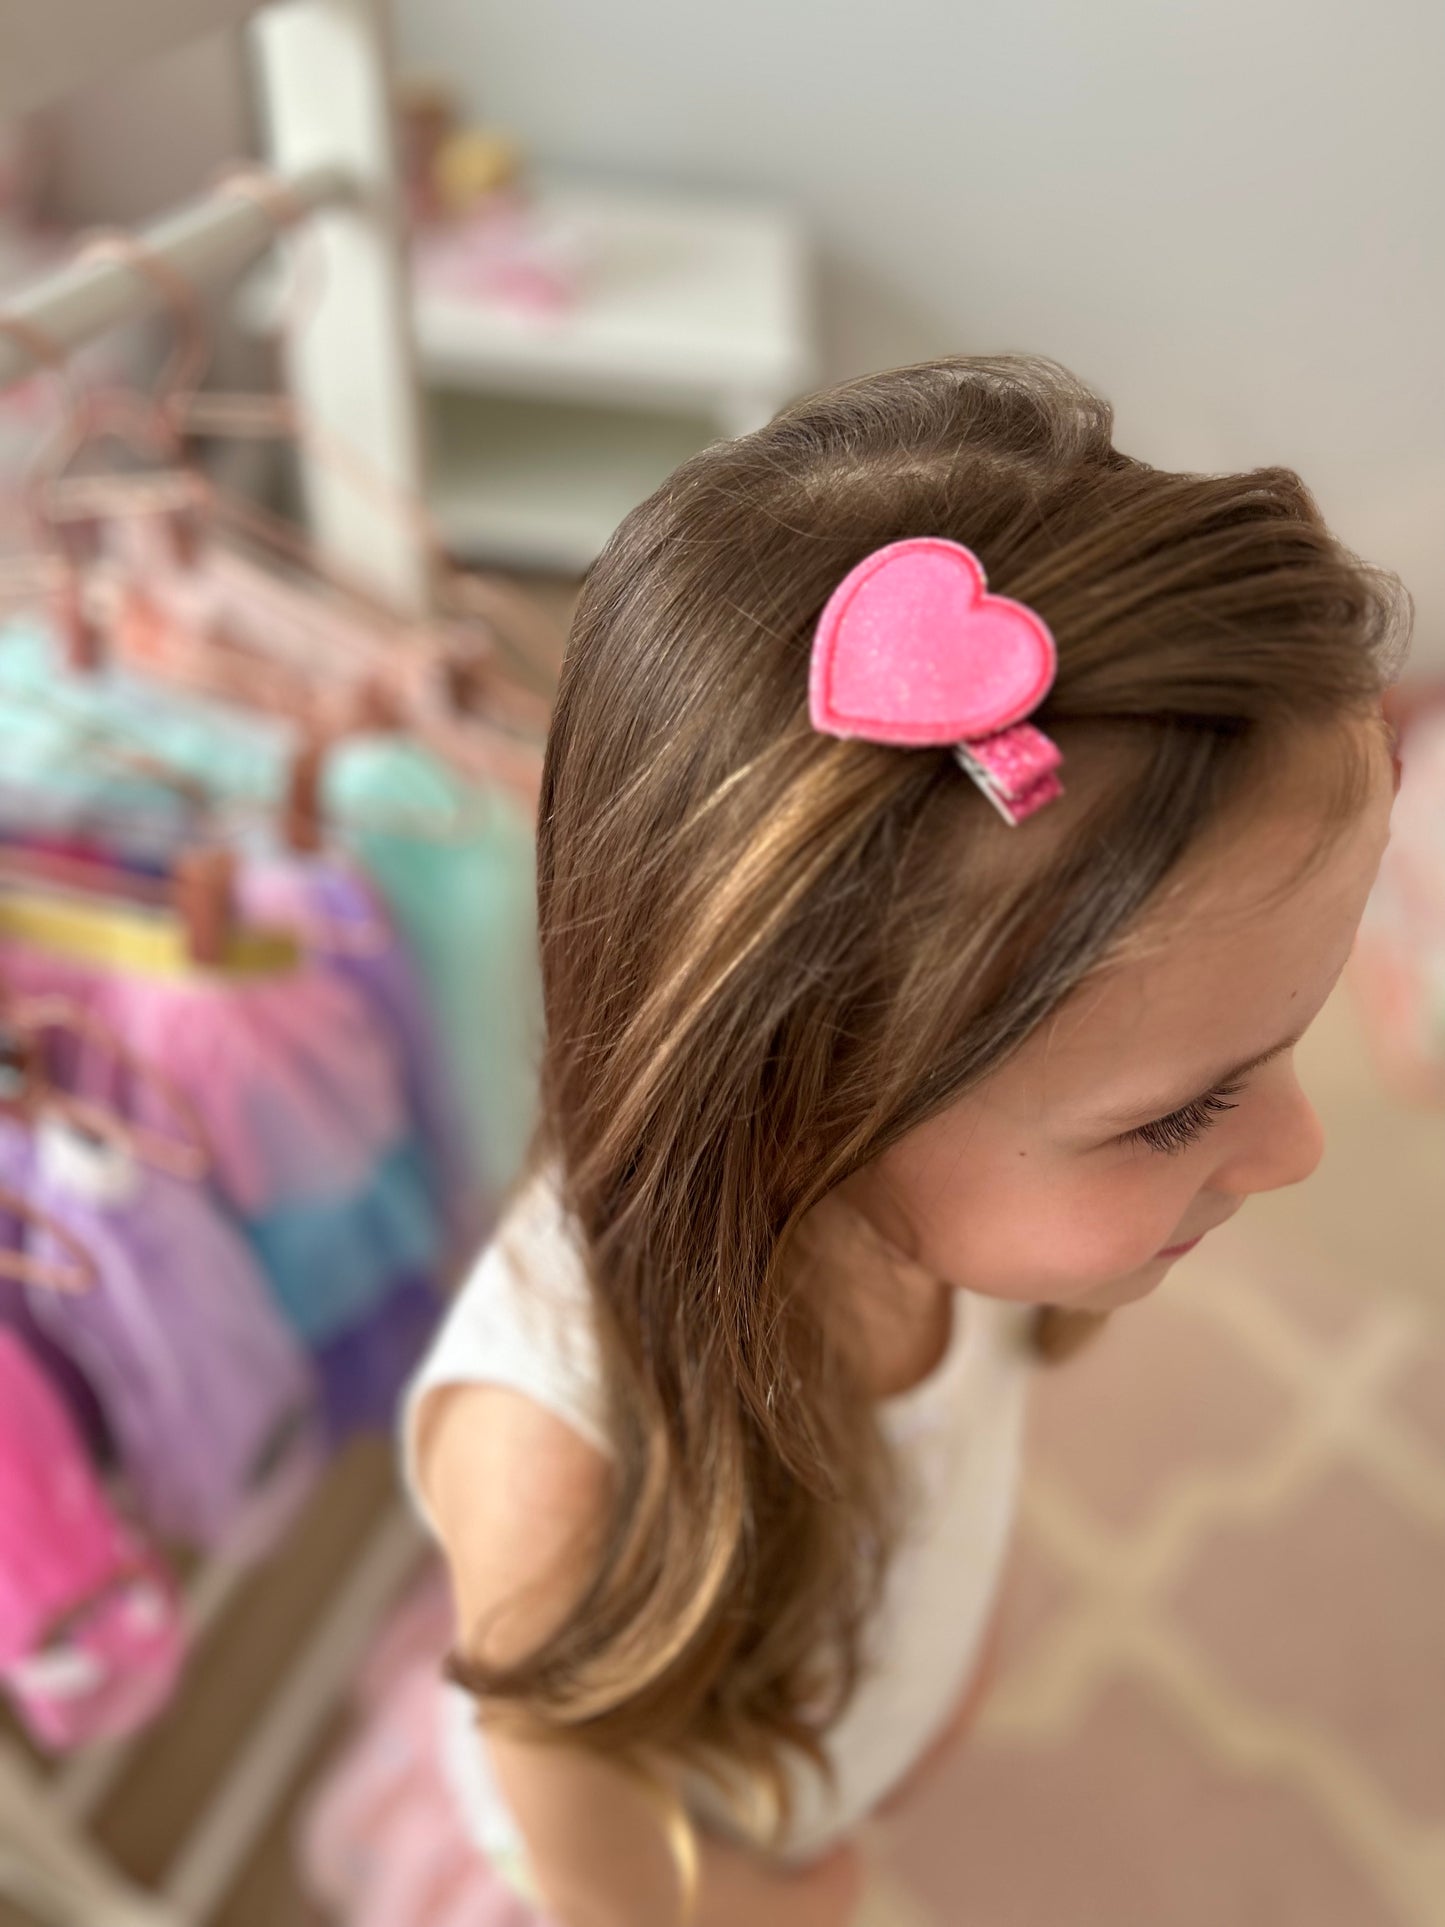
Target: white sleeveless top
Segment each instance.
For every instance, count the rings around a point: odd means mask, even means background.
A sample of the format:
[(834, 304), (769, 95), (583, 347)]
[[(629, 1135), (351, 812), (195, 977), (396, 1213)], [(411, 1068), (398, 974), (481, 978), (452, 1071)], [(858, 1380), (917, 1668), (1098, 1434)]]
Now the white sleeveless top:
[[(794, 1817), (786, 1841), (786, 1859), (806, 1861), (842, 1838), (903, 1778), (947, 1722), (975, 1669), (1004, 1561), (1013, 1517), (1029, 1356), (1027, 1308), (959, 1292), (948, 1349), (937, 1368), (913, 1389), (879, 1403), (878, 1416), (913, 1498), (866, 1650), (865, 1673), (852, 1700), (825, 1740), (837, 1776), (831, 1791), (805, 1762), (796, 1768)], [(407, 1395), (403, 1421), (403, 1459), (414, 1502), (425, 1519), (415, 1481), (412, 1445), (416, 1416), (427, 1394), (443, 1386), (492, 1383), (528, 1395), (604, 1454), (610, 1454), (600, 1360), (592, 1335), (589, 1289), (578, 1249), (553, 1186), (538, 1179), (519, 1196), (457, 1297)], [(443, 1739), (448, 1769), (472, 1836), (494, 1862), (516, 1866), (523, 1844), (491, 1773), (473, 1702), (459, 1688), (447, 1687)], [(690, 1798), (704, 1822), (724, 1833), (737, 1831), (703, 1786)]]

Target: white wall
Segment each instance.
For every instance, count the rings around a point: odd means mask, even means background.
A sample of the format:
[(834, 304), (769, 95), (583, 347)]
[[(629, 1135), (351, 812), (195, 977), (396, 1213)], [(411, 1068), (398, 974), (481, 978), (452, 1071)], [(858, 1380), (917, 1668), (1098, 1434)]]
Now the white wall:
[(251, 150), (251, 114), (237, 31), (221, 30), (187, 41), (157, 56), (134, 61), (55, 98), (40, 114), (50, 152), (49, 213), (67, 223), (139, 223), (213, 184), (224, 165)]
[(1036, 348), (1070, 362), (1116, 401), (1122, 446), (1161, 463), (1212, 467), (1284, 459), (1304, 471), (1347, 539), (1404, 572), (1420, 602), (1422, 646), (1445, 658), (1445, 204), (1445, 6), (1438, 0), (910, 0), (723, 0), (396, 0), (407, 64), (443, 73), (467, 92), (474, 110), (516, 130), (542, 160), (711, 186), (787, 193), (807, 209), (823, 247), (827, 357), (839, 374), (948, 349)]

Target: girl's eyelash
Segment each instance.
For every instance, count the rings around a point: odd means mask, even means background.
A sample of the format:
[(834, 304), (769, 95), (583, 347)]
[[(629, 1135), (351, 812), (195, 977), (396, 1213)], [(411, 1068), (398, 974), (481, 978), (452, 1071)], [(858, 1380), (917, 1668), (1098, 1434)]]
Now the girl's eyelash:
[(1234, 1101), (1243, 1087), (1241, 1083), (1218, 1087), (1170, 1114), (1125, 1133), (1123, 1141), (1142, 1143), (1152, 1149), (1169, 1154), (1182, 1152), (1201, 1137), (1217, 1116), (1236, 1108)]

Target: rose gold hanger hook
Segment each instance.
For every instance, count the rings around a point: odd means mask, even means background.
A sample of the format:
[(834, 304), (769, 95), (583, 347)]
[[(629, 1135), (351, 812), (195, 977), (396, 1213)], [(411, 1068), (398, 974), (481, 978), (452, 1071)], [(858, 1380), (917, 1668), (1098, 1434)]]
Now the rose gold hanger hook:
[[(56, 377), (66, 404), (62, 421), (49, 441), (41, 445), (27, 472), (23, 491), (37, 538), (52, 547), (67, 550), (53, 511), (53, 488), (88, 439), (111, 433), (140, 452), (174, 462), (180, 458), (180, 444), (174, 429), (162, 418), (153, 398), (142, 399), (126, 391), (84, 390), (75, 377), (73, 364), (64, 347), (31, 321), (0, 312), (0, 329), (21, 345), (43, 367)], [(117, 254), (131, 258), (129, 246), (119, 237), (105, 237), (92, 245), (96, 255)], [(187, 351), (186, 366), (195, 358)]]
[(207, 1175), (212, 1163), (203, 1122), (190, 1099), (168, 1076), (130, 1047), (109, 1024), (78, 1001), (57, 993), (13, 1000), (5, 1009), (6, 1023), (32, 1040), (47, 1032), (69, 1033), (106, 1053), (137, 1089), (148, 1090), (177, 1127), (176, 1131), (158, 1131), (116, 1113), (110, 1106), (57, 1090), (45, 1092), (45, 1099), (80, 1126), (121, 1143), (143, 1161), (174, 1176), (195, 1181)]
[(155, 399), (162, 412), (184, 405), (197, 388), (211, 357), (211, 331), (200, 291), (168, 258), (133, 234), (123, 229), (104, 229), (84, 238), (76, 256), (77, 262), (116, 260), (156, 287), (173, 321), (175, 338), (172, 355), (156, 385)]
[(65, 349), (45, 331), (35, 324), (8, 311), (0, 311), (0, 330), (16, 342), (37, 363), (37, 369), (59, 376), (63, 381), (70, 382), (72, 378), (69, 357)]
[[(83, 396), (75, 377), (72, 364), (65, 348), (45, 331), (32, 322), (9, 312), (0, 311), (0, 332), (10, 337), (35, 361), (37, 370), (54, 377), (63, 406), (60, 436), (73, 432), (83, 409)], [(40, 512), (39, 501), (31, 486), (41, 464), (38, 459), (30, 468), (22, 494), (38, 540), (45, 541), (51, 534), (50, 525)]]
[(99, 652), (98, 640), (87, 614), (77, 554), (78, 532), (63, 532), (50, 511), (47, 487), (54, 474), (68, 462), (85, 439), (86, 397), (76, 381), (73, 367), (65, 348), (35, 323), (11, 313), (0, 312), (0, 330), (20, 345), (42, 371), (54, 376), (61, 405), (60, 421), (27, 466), (18, 494), (37, 549), (54, 557), (58, 574), (53, 593), (56, 619), (72, 664), (79, 669), (96, 666)]
[(93, 1257), (72, 1233), (48, 1214), (8, 1187), (0, 1187), (0, 1211), (22, 1223), (49, 1236), (71, 1261), (67, 1266), (36, 1258), (28, 1251), (0, 1247), (0, 1274), (26, 1284), (70, 1294), (84, 1293), (96, 1286), (98, 1275)]

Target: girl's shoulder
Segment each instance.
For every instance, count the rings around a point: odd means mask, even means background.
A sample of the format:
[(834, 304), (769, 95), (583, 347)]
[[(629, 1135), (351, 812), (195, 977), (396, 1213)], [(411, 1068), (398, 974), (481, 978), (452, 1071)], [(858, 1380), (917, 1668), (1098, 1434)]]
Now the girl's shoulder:
[(580, 1242), (549, 1173), (532, 1178), (515, 1197), (457, 1293), (411, 1385), (405, 1402), (403, 1443), (408, 1465), (419, 1427), (437, 1393), (448, 1388), (489, 1386), (521, 1394), (582, 1438), (597, 1454), (609, 1455), (605, 1386), (590, 1285)]
[(426, 1407), (415, 1449), (415, 1487), (447, 1560), (456, 1607), (459, 1643), (465, 1651), (492, 1664), (511, 1665), (541, 1644), (566, 1618), (589, 1582), (595, 1562), (599, 1524), (607, 1515), (611, 1470), (609, 1461), (562, 1420), (529, 1397), (505, 1387), (472, 1384), (441, 1388)]
[(590, 1290), (580, 1249), (552, 1184), (543, 1176), (520, 1192), (469, 1273), (407, 1395), (403, 1421), (403, 1459), (414, 1502), (447, 1553), (463, 1637), (485, 1623), (491, 1661), (506, 1663), (536, 1644), (567, 1611), (591, 1570), (592, 1536), (605, 1510), (611, 1473), (600, 1360), (593, 1332)]

